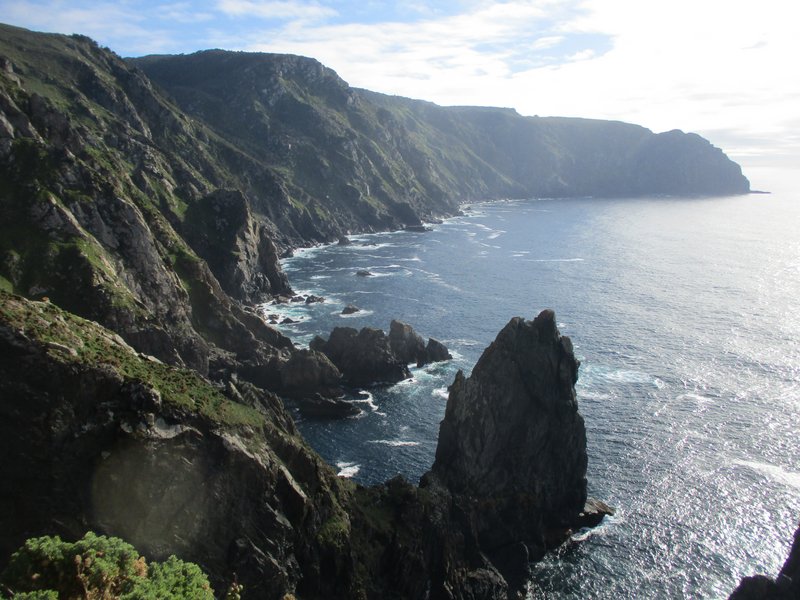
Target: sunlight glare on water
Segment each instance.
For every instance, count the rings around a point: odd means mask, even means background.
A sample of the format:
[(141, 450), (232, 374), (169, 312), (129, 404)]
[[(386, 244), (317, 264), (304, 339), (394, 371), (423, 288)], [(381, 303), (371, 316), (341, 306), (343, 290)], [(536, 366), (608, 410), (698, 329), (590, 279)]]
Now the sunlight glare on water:
[[(795, 436), (800, 427), (800, 253), (798, 196), (787, 193), (714, 199), (624, 199), (526, 200), (477, 204), (467, 215), (436, 225), (430, 233), (399, 232), (355, 237), (353, 246), (332, 246), (300, 252), (284, 262), (295, 290), (326, 296), (326, 303), (285, 309), (302, 322), (283, 328), (299, 344), (339, 326), (373, 326), (387, 330), (393, 317), (411, 324), (422, 335), (444, 340), (456, 359), (414, 370), (411, 382), (374, 390), (362, 417), (336, 421), (299, 420), (299, 426), (312, 445), (343, 474), (365, 483), (381, 482), (400, 472), (414, 482), (431, 466), (448, 387), (459, 367), (467, 372), (511, 316), (533, 317), (543, 308), (555, 308), (561, 331), (572, 338), (582, 363), (577, 391), (588, 432), (590, 493), (618, 507), (619, 513), (602, 527), (535, 566), (531, 592), (533, 598), (726, 597), (744, 574), (777, 573), (786, 555), (800, 507), (800, 453)], [(347, 318), (338, 313), (350, 302), (365, 310)], [(355, 277), (362, 268), (378, 273), (380, 277)]]

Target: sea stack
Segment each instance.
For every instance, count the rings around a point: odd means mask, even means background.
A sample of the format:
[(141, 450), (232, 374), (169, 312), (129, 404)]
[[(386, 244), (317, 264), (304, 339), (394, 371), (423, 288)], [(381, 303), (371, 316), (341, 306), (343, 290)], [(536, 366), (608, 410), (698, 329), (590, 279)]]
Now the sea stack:
[(548, 549), (564, 541), (572, 529), (580, 525), (587, 499), (586, 482), (587, 457), (584, 421), (578, 410), (574, 386), (577, 380), (579, 361), (575, 358), (570, 339), (559, 334), (553, 310), (545, 310), (532, 321), (513, 318), (484, 352), (468, 379), (460, 371), (451, 387), (444, 419), (441, 424), (435, 462), (430, 472), (423, 477), (422, 486), (434, 489), (446, 488), (456, 504), (467, 513), (479, 546), (513, 589), (525, 581), (528, 561), (537, 559)]

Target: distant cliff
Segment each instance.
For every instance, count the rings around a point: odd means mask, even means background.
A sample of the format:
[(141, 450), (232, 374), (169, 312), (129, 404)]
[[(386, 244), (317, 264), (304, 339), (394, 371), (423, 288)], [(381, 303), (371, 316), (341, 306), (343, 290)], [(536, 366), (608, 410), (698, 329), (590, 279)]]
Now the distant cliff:
[(503, 197), (566, 196), (632, 196), (648, 194), (733, 194), (749, 192), (749, 184), (738, 166), (700, 136), (674, 131), (657, 135), (642, 127), (619, 122), (580, 119), (523, 117), (510, 108), (442, 107), (430, 103), (350, 88), (336, 73), (312, 59), (286, 55), (241, 53), (212, 50), (184, 56), (153, 56), (129, 60), (167, 91), (186, 113), (208, 125), (221, 136), (287, 174), (288, 179), (307, 194), (303, 202), (348, 227), (378, 227), (390, 217), (411, 223), (413, 214), (422, 217), (452, 210), (457, 202)]

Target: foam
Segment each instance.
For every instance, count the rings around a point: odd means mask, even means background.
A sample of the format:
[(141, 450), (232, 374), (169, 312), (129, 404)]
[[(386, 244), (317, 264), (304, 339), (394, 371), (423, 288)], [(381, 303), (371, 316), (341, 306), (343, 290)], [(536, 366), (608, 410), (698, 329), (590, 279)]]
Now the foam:
[(767, 463), (756, 461), (735, 460), (734, 463), (748, 468), (758, 472), (766, 476), (771, 480), (785, 486), (800, 489), (800, 473), (789, 471), (779, 466)]
[(406, 440), (369, 440), (368, 443), (378, 444), (385, 445), (393, 447), (411, 447), (420, 446), (419, 442), (412, 441)]
[(337, 462), (336, 465), (339, 470), (337, 474), (338, 476), (346, 478), (351, 478), (358, 474), (360, 470), (360, 466), (356, 463), (350, 462)]

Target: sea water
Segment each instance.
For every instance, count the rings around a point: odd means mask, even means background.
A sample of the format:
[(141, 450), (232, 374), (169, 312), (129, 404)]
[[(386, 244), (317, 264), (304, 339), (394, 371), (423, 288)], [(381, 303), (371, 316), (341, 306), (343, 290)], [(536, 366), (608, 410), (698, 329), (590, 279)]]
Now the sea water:
[[(300, 346), (338, 326), (388, 328), (392, 318), (408, 322), (422, 335), (444, 341), (455, 359), (412, 370), (413, 378), (396, 385), (368, 390), (361, 415), (343, 420), (309, 420), (297, 415), (299, 427), (315, 449), (344, 475), (365, 483), (381, 482), (399, 473), (414, 482), (431, 466), (450, 383), (459, 368), (468, 373), (482, 352), (512, 316), (534, 317), (543, 308), (555, 309), (560, 332), (571, 337), (581, 363), (577, 392), (589, 439), (589, 494), (617, 507), (617, 515), (535, 566), (530, 596), (549, 598), (726, 598), (742, 576), (759, 572), (775, 575), (784, 561), (800, 512), (800, 240), (800, 194), (780, 193), (722, 198), (531, 199), (474, 204), (463, 215), (432, 226), (430, 233), (400, 232), (352, 237), (352, 245), (301, 250), (283, 264), (296, 291), (325, 296), (324, 304), (266, 307), (301, 322), (281, 327)], [(340, 314), (347, 303), (362, 309), (349, 317)], [(359, 270), (370, 270), (372, 277), (356, 276)]]

